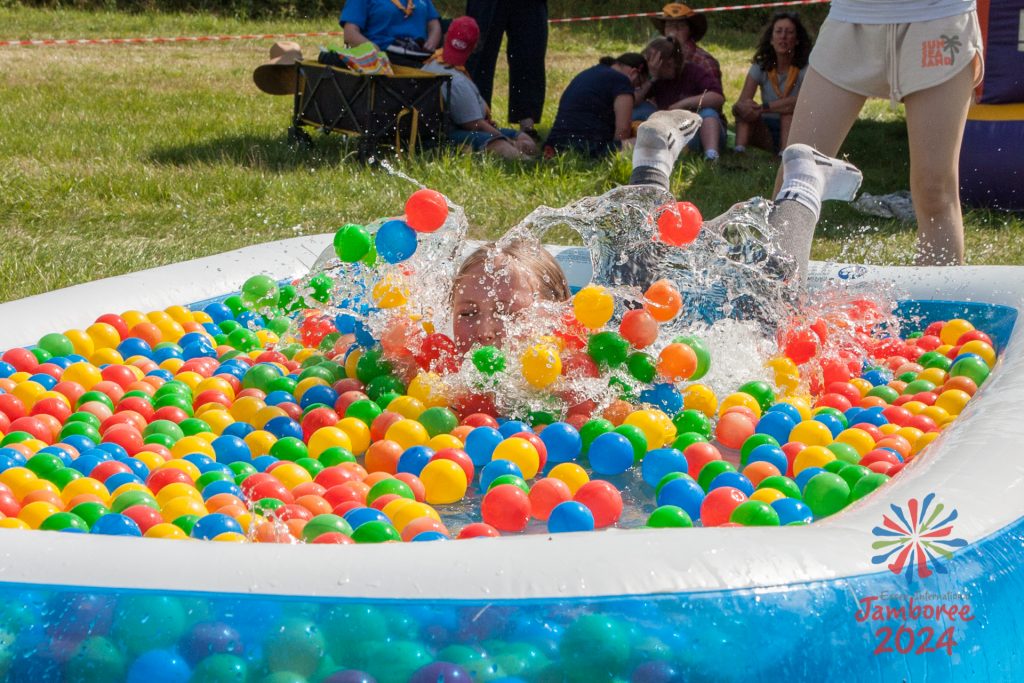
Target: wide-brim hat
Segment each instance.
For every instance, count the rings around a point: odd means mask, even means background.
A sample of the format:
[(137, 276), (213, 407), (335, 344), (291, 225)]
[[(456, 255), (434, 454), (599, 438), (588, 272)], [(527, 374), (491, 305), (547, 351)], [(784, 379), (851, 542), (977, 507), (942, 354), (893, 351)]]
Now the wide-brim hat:
[(296, 43), (290, 41), (274, 42), (270, 49), (270, 59), (256, 68), (253, 73), (253, 80), (257, 87), (263, 92), (274, 95), (294, 95), (297, 88), (297, 68), (295, 64), (302, 59), (301, 47)]
[(669, 3), (664, 6), (661, 13), (650, 17), (660, 34), (664, 35), (665, 23), (669, 20), (684, 20), (690, 25), (690, 39), (697, 43), (707, 32), (707, 18), (683, 3)]

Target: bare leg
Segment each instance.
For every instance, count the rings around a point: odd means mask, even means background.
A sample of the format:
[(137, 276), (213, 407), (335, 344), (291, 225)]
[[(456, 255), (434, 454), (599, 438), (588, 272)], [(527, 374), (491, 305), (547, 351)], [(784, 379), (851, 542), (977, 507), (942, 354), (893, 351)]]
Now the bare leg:
[[(806, 144), (830, 157), (836, 156), (864, 104), (866, 97), (843, 89), (828, 80), (810, 67), (799, 94), (790, 129), (788, 144)], [(782, 170), (781, 165), (776, 180), (775, 193), (782, 187)]]
[(736, 127), (735, 144), (737, 148), (744, 148), (749, 144), (750, 130), (750, 124), (741, 119), (737, 118), (736, 121)]
[(535, 142), (528, 135), (520, 133), (515, 140), (515, 146), (524, 156), (532, 157), (536, 155), (538, 151)]
[(917, 265), (958, 265), (964, 262), (964, 232), (959, 193), (958, 161), (966, 118), (972, 95), (973, 75), (971, 68), (965, 67), (953, 78), (935, 87), (908, 95), (905, 101), (910, 153), (910, 185), (918, 226), (918, 240)]
[(508, 160), (520, 160), (525, 158), (524, 154), (513, 144), (506, 139), (501, 138), (491, 141), (485, 148), (486, 153), (494, 154)]
[(784, 150), (788, 145), (789, 135), (793, 118), (793, 114), (782, 114), (780, 117), (780, 139), (779, 146), (780, 150)]
[[(705, 152), (705, 156), (711, 158), (717, 158), (719, 151), (721, 127), (721, 120), (717, 116), (704, 118), (700, 131), (700, 139)], [(709, 157), (708, 153), (710, 150), (714, 153)]]

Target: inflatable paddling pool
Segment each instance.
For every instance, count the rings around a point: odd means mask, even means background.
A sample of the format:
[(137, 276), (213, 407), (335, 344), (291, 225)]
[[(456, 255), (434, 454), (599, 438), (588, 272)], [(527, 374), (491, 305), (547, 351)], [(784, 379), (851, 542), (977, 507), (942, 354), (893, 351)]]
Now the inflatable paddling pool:
[[(1021, 563), (1024, 516), (1024, 419), (1024, 329), (1015, 324), (1024, 304), (1024, 267), (915, 269), (814, 264), (811, 289), (832, 278), (894, 284), (908, 296), (899, 313), (929, 320), (966, 319), (993, 337), (1000, 361), (980, 395), (921, 460), (912, 461), (891, 483), (832, 517), (807, 526), (776, 528), (649, 529), (585, 534), (537, 534), (490, 541), (331, 546), (168, 542), (83, 534), (0, 531), (0, 669), (10, 681), (316, 681), (669, 680), (817, 679), (828, 673), (849, 680), (1009, 680), (1024, 668), (1019, 611), (1024, 592)], [(331, 236), (293, 239), (83, 285), (0, 305), (0, 349), (26, 344), (53, 330), (82, 326), (113, 306), (149, 310), (187, 302), (204, 302), (238, 290), (246, 273), (263, 272), (283, 281), (306, 273)], [(898, 571), (873, 561), (884, 518), (902, 521), (916, 571)], [(590, 268), (578, 249), (558, 254), (573, 285), (587, 283)], [(955, 541), (950, 555), (935, 551), (937, 541)], [(923, 527), (942, 532), (930, 542)]]

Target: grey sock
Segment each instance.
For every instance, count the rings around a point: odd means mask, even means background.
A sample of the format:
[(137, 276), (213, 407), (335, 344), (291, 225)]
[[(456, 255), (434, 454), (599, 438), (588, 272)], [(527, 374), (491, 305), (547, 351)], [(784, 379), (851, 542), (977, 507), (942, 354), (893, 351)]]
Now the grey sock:
[(633, 168), (629, 182), (629, 185), (654, 185), (660, 187), (666, 191), (670, 191), (670, 187), (669, 176), (659, 169), (652, 166), (637, 166)]
[(802, 282), (806, 277), (813, 238), (817, 221), (815, 213), (803, 203), (795, 200), (781, 200), (776, 204), (769, 217), (769, 223), (776, 231), (776, 245), (781, 252), (791, 257), (796, 264), (799, 278)]

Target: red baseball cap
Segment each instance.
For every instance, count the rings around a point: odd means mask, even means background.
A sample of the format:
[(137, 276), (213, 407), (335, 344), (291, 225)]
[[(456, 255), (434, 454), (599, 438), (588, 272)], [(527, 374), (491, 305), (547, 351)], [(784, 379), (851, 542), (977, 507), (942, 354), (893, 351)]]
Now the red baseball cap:
[(463, 66), (475, 48), (479, 38), (480, 30), (476, 21), (472, 17), (464, 16), (453, 20), (446, 35), (442, 58), (448, 64), (454, 66)]

